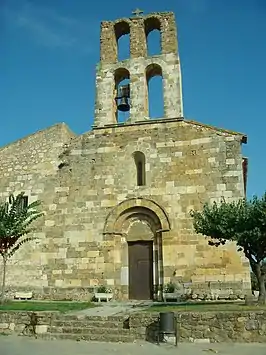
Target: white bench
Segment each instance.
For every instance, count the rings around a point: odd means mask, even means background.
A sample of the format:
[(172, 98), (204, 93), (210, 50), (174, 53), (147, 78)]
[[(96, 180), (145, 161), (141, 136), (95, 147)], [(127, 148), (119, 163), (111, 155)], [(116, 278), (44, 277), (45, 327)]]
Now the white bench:
[(33, 295), (33, 293), (31, 292), (16, 292), (14, 297), (15, 299), (24, 300), (28, 300), (32, 299)]
[(113, 298), (113, 294), (111, 293), (95, 293), (94, 296), (97, 301), (98, 299), (98, 302), (101, 302), (102, 300), (108, 302)]

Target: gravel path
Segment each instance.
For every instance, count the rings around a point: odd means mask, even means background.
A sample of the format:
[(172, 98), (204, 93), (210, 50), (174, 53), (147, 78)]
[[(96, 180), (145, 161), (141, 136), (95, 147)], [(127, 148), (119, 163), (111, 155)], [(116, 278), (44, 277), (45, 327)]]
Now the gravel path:
[(52, 341), (31, 339), (23, 337), (11, 336), (0, 336), (0, 355), (45, 355), (49, 354), (66, 355), (105, 355), (109, 354), (118, 355), (174, 355), (211, 355), (215, 354), (222, 355), (266, 355), (266, 344), (196, 344), (182, 343), (176, 348), (173, 346), (163, 344), (159, 346), (147, 343), (122, 344), (118, 343), (104, 343), (82, 342), (56, 340)]

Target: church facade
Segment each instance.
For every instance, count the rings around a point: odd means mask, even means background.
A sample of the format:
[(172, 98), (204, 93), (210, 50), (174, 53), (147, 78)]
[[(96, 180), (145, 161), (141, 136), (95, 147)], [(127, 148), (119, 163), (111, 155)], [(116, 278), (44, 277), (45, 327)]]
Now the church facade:
[[(101, 56), (96, 75), (96, 96), (94, 124), (91, 131), (77, 136), (64, 124), (59, 124), (33, 134), (0, 149), (0, 196), (3, 201), (10, 192), (18, 193), (24, 190), (30, 202), (40, 199), (46, 216), (36, 223), (36, 241), (24, 245), (10, 261), (8, 268), (7, 285), (10, 293), (23, 290), (33, 291), (36, 298), (67, 299), (87, 299), (97, 285), (105, 285), (112, 290), (117, 299), (157, 299), (167, 282), (189, 283), (193, 290), (218, 290), (229, 289), (234, 293), (242, 294), (250, 288), (250, 275), (248, 262), (232, 244), (216, 248), (210, 247), (205, 237), (194, 233), (190, 211), (194, 209), (200, 210), (203, 203), (226, 199), (238, 199), (245, 196), (246, 171), (243, 167), (242, 145), (247, 139), (245, 135), (184, 119), (183, 110), (180, 62), (178, 51), (175, 19), (173, 13), (155, 13), (101, 24)], [(160, 119), (149, 119), (148, 82), (155, 75), (162, 75), (164, 94), (164, 116)], [(154, 29), (159, 29), (161, 34), (161, 55), (147, 56), (147, 34)], [(117, 57), (117, 41), (122, 35), (130, 33), (130, 59), (120, 62)], [(129, 112), (129, 119), (123, 123), (118, 122), (118, 107)], [(120, 84), (126, 78), (129, 84), (121, 89)]]

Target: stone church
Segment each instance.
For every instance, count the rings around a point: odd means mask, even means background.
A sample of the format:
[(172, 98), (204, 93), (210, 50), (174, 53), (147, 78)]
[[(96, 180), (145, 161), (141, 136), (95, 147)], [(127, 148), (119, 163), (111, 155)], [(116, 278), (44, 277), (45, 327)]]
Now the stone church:
[[(229, 289), (233, 292), (243, 293), (250, 288), (249, 264), (233, 244), (217, 248), (210, 247), (205, 237), (195, 234), (189, 212), (194, 209), (200, 210), (204, 202), (225, 199), (238, 199), (245, 196), (246, 174), (246, 160), (242, 157), (241, 146), (248, 140), (243, 134), (185, 119), (183, 113), (181, 73), (177, 44), (177, 34), (174, 14), (166, 12), (143, 15), (101, 23), (100, 62), (97, 66), (95, 114), (92, 130), (77, 136), (63, 123), (52, 126), (1, 148), (0, 153), (0, 196), (3, 201), (10, 192), (18, 193), (24, 190), (29, 203), (37, 199), (41, 200), (45, 217), (36, 224), (36, 241), (24, 245), (9, 262), (7, 282), (9, 292), (32, 290), (35, 298), (68, 299), (87, 299), (97, 285), (105, 285), (113, 291), (116, 299), (157, 299), (165, 285), (171, 281), (190, 285), (191, 289)], [(149, 119), (148, 82), (154, 76), (162, 76), (164, 96), (164, 116), (159, 119)], [(161, 54), (154, 56), (147, 55), (147, 35), (156, 29), (161, 31)], [(118, 61), (117, 40), (124, 34), (130, 34), (130, 59)], [(129, 112), (129, 118), (123, 123), (118, 122), (118, 110)], [(126, 79), (130, 83), (121, 87), (121, 82)]]

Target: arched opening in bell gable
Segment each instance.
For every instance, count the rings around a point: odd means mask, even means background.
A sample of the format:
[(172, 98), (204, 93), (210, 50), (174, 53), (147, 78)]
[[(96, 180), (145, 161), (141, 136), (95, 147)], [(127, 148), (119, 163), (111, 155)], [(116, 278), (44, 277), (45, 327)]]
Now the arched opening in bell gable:
[(114, 91), (115, 118), (117, 123), (121, 123), (125, 122), (129, 119), (130, 115), (130, 74), (128, 70), (124, 68), (120, 68), (115, 71), (114, 76), (114, 82), (115, 86)]
[(117, 59), (118, 61), (122, 61), (130, 58), (130, 27), (127, 21), (122, 21), (117, 23), (116, 23), (114, 27), (115, 29), (115, 33), (117, 44)]
[(159, 19), (155, 17), (150, 17), (145, 20), (145, 30), (147, 46), (147, 52), (148, 56), (160, 55), (162, 51), (161, 40), (161, 24)]
[(146, 69), (147, 94), (147, 98), (148, 116), (151, 118), (160, 118), (164, 117), (164, 100), (163, 79), (163, 75), (161, 66), (157, 64), (150, 64)]

